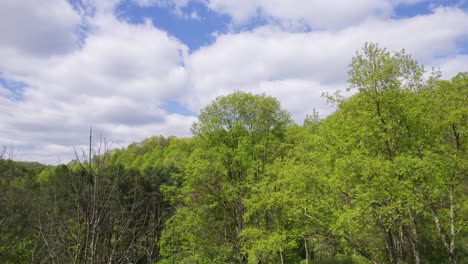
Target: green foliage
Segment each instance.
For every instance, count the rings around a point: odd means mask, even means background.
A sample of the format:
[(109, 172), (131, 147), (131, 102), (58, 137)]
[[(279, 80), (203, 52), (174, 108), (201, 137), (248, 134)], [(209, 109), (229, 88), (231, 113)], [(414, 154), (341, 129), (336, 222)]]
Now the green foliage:
[(434, 73), (427, 79), (423, 68), (404, 52), (390, 52), (373, 44), (366, 44), (361, 54), (357, 53), (350, 64), (349, 77), (350, 87), (355, 93), (347, 99), (338, 93), (327, 98), (337, 104), (337, 111), (322, 120), (315, 111), (300, 125), (294, 124), (275, 98), (241, 92), (217, 98), (202, 110), (191, 130), (193, 138), (179, 138), (158, 136), (92, 157), (89, 161), (73, 161), (66, 165), (52, 166), (12, 161), (6, 147), (0, 154), (0, 263), (311, 263), (463, 263), (468, 257), (468, 155), (468, 73), (461, 73), (450, 80), (439, 80), (439, 73)]
[[(247, 236), (242, 234), (250, 224), (245, 218), (248, 208), (247, 200), (255, 183), (265, 177), (266, 167), (281, 155), (280, 146), (287, 129), (291, 124), (289, 114), (280, 108), (279, 102), (273, 98), (262, 95), (254, 95), (247, 93), (237, 92), (228, 96), (217, 98), (213, 103), (202, 110), (198, 121), (191, 130), (195, 137), (195, 148), (184, 170), (185, 172), (181, 194), (180, 207), (170, 222), (163, 241), (167, 244), (167, 250), (162, 253), (169, 255), (175, 253), (172, 257), (175, 262), (183, 261), (188, 262), (192, 261), (204, 263), (208, 260), (221, 263), (248, 262), (250, 246)], [(180, 234), (180, 238), (173, 242), (174, 231)]]
[(38, 191), (38, 186), (35, 181), (35, 175), (46, 167), (36, 163), (16, 162), (9, 159), (2, 159), (0, 154), (0, 262), (5, 263), (25, 263), (29, 261), (30, 252), (33, 250), (35, 236), (31, 232), (31, 228), (35, 215), (35, 197)]
[[(422, 81), (423, 69), (402, 52), (392, 54), (372, 44), (367, 44), (362, 55), (357, 55), (351, 63), (350, 78), (351, 88), (358, 88), (358, 93), (349, 99), (341, 102), (337, 111), (323, 122), (320, 128), (321, 138), (325, 147), (325, 159), (330, 167), (331, 184), (337, 193), (342, 194), (344, 203), (337, 208), (338, 212), (333, 229), (345, 238), (351, 248), (365, 250), (364, 255), (370, 259), (393, 262), (412, 261), (407, 257), (419, 255), (419, 261), (436, 262), (441, 254), (447, 254), (451, 263), (456, 261), (455, 251), (459, 235), (451, 230), (466, 223), (463, 211), (466, 207), (460, 199), (467, 196), (459, 191), (466, 183), (466, 150), (461, 142), (465, 136), (467, 110), (466, 106), (467, 90), (465, 74), (460, 74), (450, 82), (441, 82), (432, 77), (428, 82)], [(417, 252), (424, 249), (420, 236), (433, 233), (435, 228), (440, 237), (437, 255)], [(375, 245), (381, 248), (387, 248), (387, 253), (375, 249)], [(396, 241), (396, 237), (407, 237)], [(442, 252), (445, 244), (447, 253)], [(371, 237), (381, 237), (377, 241)]]

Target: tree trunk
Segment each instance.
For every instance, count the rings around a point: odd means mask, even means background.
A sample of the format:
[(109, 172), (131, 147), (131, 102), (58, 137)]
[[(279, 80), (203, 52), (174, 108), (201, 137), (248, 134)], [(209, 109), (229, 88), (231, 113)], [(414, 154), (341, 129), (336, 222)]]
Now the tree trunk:
[(450, 202), (450, 242), (448, 250), (449, 262), (453, 264), (457, 263), (456, 262), (455, 247), (455, 239), (456, 235), (455, 228), (455, 215), (453, 201), (453, 196), (454, 188), (452, 183), (450, 186), (449, 200)]
[(306, 263), (309, 263), (309, 255), (308, 248), (307, 239), (304, 237), (303, 236), (304, 240), (304, 245), (305, 251), (306, 257), (305, 255), (306, 259)]
[(399, 262), (399, 260), (395, 243), (393, 235), (391, 231), (386, 231), (385, 236), (385, 243), (387, 248), (387, 252), (389, 256), (390, 262), (393, 264), (398, 264)]
[[(437, 214), (433, 205), (431, 205), (430, 208), (437, 230), (445, 248), (446, 248), (449, 260), (449, 263), (455, 263), (455, 255), (453, 254), (455, 249), (455, 245), (453, 245), (453, 251), (451, 251), (453, 238), (451, 238), (450, 243), (448, 242), (445, 234), (440, 223), (440, 220)], [(449, 206), (452, 207), (452, 204)]]
[(419, 264), (421, 263), (419, 251), (418, 247), (419, 243), (417, 231), (416, 226), (416, 220), (411, 213), (409, 215), (412, 223), (411, 228), (411, 235), (409, 240), (410, 240), (412, 248), (414, 258), (414, 262), (415, 264)]

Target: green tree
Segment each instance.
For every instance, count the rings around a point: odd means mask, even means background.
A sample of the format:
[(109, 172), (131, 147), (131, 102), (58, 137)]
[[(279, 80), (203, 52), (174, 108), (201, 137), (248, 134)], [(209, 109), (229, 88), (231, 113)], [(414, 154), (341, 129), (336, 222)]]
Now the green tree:
[(242, 92), (237, 92), (227, 96), (218, 98), (201, 111), (198, 122), (193, 125), (192, 132), (195, 137), (195, 149), (186, 167), (182, 195), (182, 203), (176, 214), (170, 221), (165, 237), (165, 254), (173, 261), (196, 261), (206, 263), (247, 263), (249, 257), (241, 234), (247, 227), (245, 216), (247, 210), (245, 200), (250, 196), (252, 185), (263, 177), (267, 166), (280, 155), (279, 149), (286, 130), (291, 124), (289, 114), (281, 108), (278, 100), (262, 95), (254, 95)]
[[(425, 243), (442, 246), (431, 246), (438, 255), (445, 246), (450, 264), (456, 261), (455, 244), (456, 232), (443, 230), (453, 230), (457, 222), (460, 228), (463, 222), (458, 212), (466, 207), (460, 201), (460, 189), (466, 182), (466, 153), (461, 144), (466, 124), (466, 90), (462, 85), (455, 88), (433, 77), (428, 80), (422, 78), (424, 69), (403, 52), (391, 53), (373, 44), (366, 44), (363, 54), (358, 54), (351, 63), (350, 78), (351, 87), (359, 92), (349, 99), (341, 101), (336, 112), (325, 120), (320, 128), (322, 141), (325, 147), (324, 159), (329, 165), (320, 170), (330, 173), (335, 194), (342, 202), (333, 226), (334, 232), (342, 234), (352, 248), (360, 249), (369, 260), (385, 260), (391, 263), (433, 261), (437, 259), (433, 252), (428, 251)], [(435, 228), (439, 234), (442, 244), (429, 235)], [(379, 244), (386, 249), (385, 255), (374, 247)], [(372, 239), (378, 234), (382, 240)], [(431, 215), (434, 222), (428, 221)]]
[(3, 147), (0, 151), (0, 262), (5, 263), (22, 263), (31, 262), (31, 255), (34, 250), (34, 242), (37, 238), (33, 233), (36, 214), (36, 204), (39, 186), (36, 181), (36, 176), (46, 167), (37, 163), (23, 162), (13, 161), (14, 154), (12, 148)]

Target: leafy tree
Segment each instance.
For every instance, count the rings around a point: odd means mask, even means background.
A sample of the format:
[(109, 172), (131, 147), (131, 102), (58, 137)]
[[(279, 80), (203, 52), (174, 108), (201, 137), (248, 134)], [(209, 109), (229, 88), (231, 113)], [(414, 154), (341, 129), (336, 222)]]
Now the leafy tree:
[(0, 262), (5, 263), (20, 263), (31, 262), (30, 253), (33, 249), (34, 240), (37, 239), (32, 232), (32, 228), (35, 218), (35, 200), (38, 190), (38, 185), (35, 181), (35, 175), (39, 173), (45, 167), (37, 163), (21, 162), (13, 161), (14, 154), (11, 148), (4, 147), (0, 152)]
[(245, 215), (247, 210), (245, 200), (250, 194), (252, 185), (263, 177), (267, 166), (280, 154), (278, 150), (286, 130), (291, 124), (289, 114), (280, 108), (278, 100), (262, 95), (254, 95), (242, 92), (237, 92), (228, 96), (220, 97), (201, 111), (198, 122), (193, 125), (192, 132), (195, 137), (195, 148), (185, 169), (181, 206), (171, 220), (165, 236), (166, 242), (165, 254), (171, 255), (171, 261), (180, 262), (195, 261), (217, 263), (245, 263), (249, 260), (247, 245), (241, 235), (247, 226)]
[[(327, 154), (324, 156), (330, 165), (333, 184), (337, 197), (342, 197), (343, 203), (338, 213), (334, 227), (335, 231), (353, 239), (347, 241), (350, 246), (357, 249), (370, 260), (386, 260), (392, 263), (399, 263), (412, 260), (416, 263), (423, 261), (432, 261), (430, 252), (420, 253), (425, 247), (421, 240), (421, 232), (425, 235), (431, 233), (428, 223), (428, 211), (433, 215), (433, 222), (446, 248), (449, 262), (455, 263), (455, 233), (451, 233), (450, 243), (444, 233), (437, 210), (447, 210), (452, 217), (446, 218), (446, 228), (454, 226), (457, 219), (454, 215), (459, 208), (463, 208), (462, 204), (454, 204), (455, 189), (460, 188), (466, 180), (464, 165), (458, 158), (466, 155), (465, 151), (457, 148), (457, 139), (462, 137), (460, 132), (466, 127), (466, 108), (463, 104), (465, 95), (459, 93), (448, 100), (444, 99), (450, 92), (440, 92), (441, 83), (434, 77), (427, 81), (423, 80), (423, 68), (403, 52), (391, 53), (373, 44), (366, 44), (363, 55), (359, 54), (351, 62), (350, 79), (351, 87), (359, 90), (356, 95), (340, 103), (337, 112), (325, 120), (320, 129)], [(386, 254), (378, 250), (374, 250), (376, 243), (382, 243), (380, 247), (386, 249)], [(447, 122), (447, 117), (452, 115), (457, 116), (456, 121)], [(377, 234), (382, 238), (379, 242), (372, 239)], [(452, 126), (448, 124), (455, 125), (455, 132), (449, 130)], [(436, 247), (438, 253), (441, 247)]]

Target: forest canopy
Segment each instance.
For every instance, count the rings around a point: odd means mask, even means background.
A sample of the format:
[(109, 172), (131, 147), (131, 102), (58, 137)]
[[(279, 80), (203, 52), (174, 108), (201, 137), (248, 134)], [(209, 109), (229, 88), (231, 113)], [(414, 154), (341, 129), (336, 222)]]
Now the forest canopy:
[(264, 94), (253, 94), (240, 91), (218, 98), (202, 109), (191, 130), (193, 137), (185, 138), (155, 136), (121, 149), (107, 149), (104, 143), (100, 149), (89, 149), (84, 158), (59, 166), (13, 161), (7, 147), (0, 154), (0, 263), (393, 263), (466, 263), (468, 256), (468, 157), (467, 153), (468, 111), (468, 73), (460, 73), (450, 80), (441, 80), (439, 72), (428, 72), (404, 51), (391, 52), (374, 44), (367, 44), (351, 61), (349, 68), (349, 88), (354, 94), (347, 98), (337, 95), (327, 96), (328, 100), (336, 105), (336, 111), (322, 120), (315, 111), (300, 124), (295, 124), (277, 99)]

